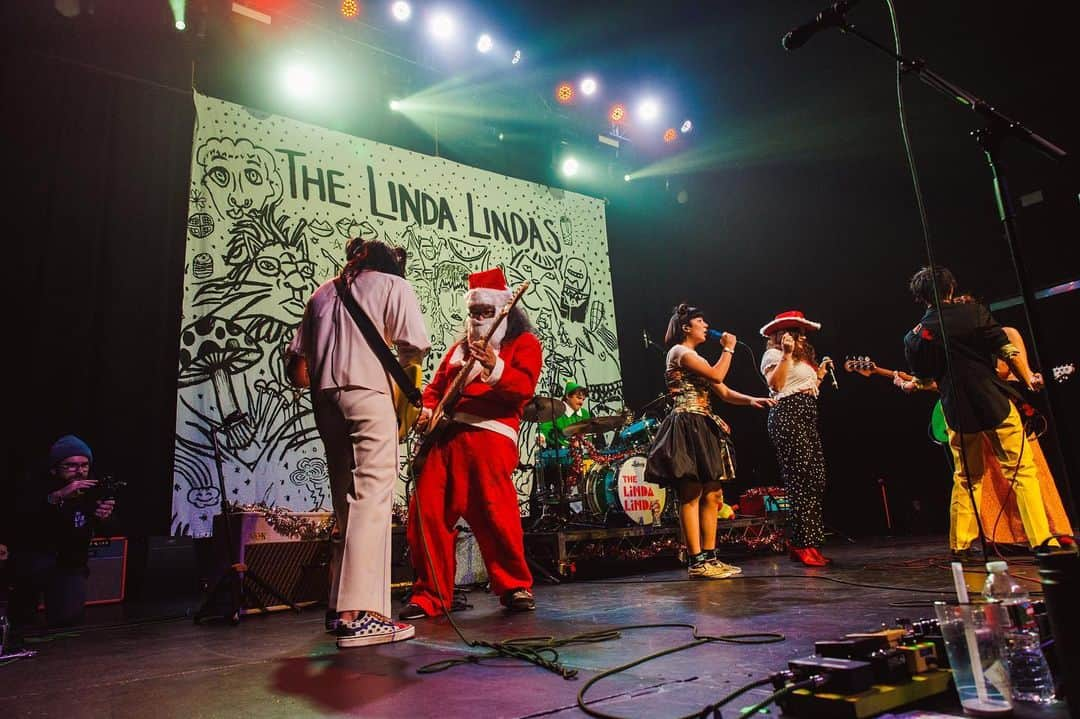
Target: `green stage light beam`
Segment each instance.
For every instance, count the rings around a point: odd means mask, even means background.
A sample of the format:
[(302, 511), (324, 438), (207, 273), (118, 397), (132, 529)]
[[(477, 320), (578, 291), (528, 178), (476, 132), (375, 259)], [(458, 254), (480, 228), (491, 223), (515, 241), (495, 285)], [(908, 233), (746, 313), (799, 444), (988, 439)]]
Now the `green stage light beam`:
[(169, 5), (174, 18), (174, 26), (179, 30), (184, 30), (186, 27), (186, 0), (169, 0)]

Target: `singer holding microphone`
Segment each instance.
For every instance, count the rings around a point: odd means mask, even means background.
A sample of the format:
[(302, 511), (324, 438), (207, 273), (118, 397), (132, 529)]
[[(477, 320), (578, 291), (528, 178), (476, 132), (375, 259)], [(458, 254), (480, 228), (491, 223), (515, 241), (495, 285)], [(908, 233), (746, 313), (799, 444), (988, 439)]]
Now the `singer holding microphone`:
[[(664, 341), (668, 347), (665, 376), (665, 383), (674, 405), (673, 410), (663, 421), (649, 452), (645, 473), (646, 480), (671, 487), (678, 495), (680, 522), (689, 557), (689, 579), (722, 579), (739, 573), (742, 569), (720, 562), (715, 553), (718, 513), (722, 496), (721, 483), (735, 479), (735, 464), (729, 426), (711, 411), (710, 392), (715, 392), (727, 403), (765, 408), (773, 404), (769, 398), (747, 396), (728, 388), (723, 382), (730, 367), (736, 342), (735, 335), (710, 330), (700, 309), (681, 303), (670, 317)], [(717, 361), (711, 364), (695, 351), (710, 336), (718, 335), (723, 348)]]
[(826, 468), (818, 426), (817, 398), (820, 385), (826, 374), (832, 372), (832, 360), (826, 357), (818, 365), (814, 348), (807, 340), (806, 333), (820, 329), (820, 323), (807, 320), (801, 311), (787, 311), (780, 314), (760, 329), (760, 334), (767, 339), (760, 369), (769, 385), (770, 395), (777, 402), (769, 412), (767, 424), (768, 434), (776, 452), (780, 470), (791, 505), (788, 530), (790, 558), (808, 566), (824, 566), (831, 561), (822, 555), (820, 549), (824, 541), (823, 498), (826, 482)]

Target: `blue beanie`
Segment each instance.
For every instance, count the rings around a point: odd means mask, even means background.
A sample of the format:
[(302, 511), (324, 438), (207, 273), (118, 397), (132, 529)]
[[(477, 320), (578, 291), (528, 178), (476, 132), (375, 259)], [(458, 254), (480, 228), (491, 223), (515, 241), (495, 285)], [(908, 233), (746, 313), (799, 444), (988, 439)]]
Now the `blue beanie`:
[(49, 468), (54, 467), (63, 460), (73, 456), (84, 456), (92, 462), (93, 458), (90, 448), (83, 440), (71, 434), (59, 438), (50, 448), (49, 453)]

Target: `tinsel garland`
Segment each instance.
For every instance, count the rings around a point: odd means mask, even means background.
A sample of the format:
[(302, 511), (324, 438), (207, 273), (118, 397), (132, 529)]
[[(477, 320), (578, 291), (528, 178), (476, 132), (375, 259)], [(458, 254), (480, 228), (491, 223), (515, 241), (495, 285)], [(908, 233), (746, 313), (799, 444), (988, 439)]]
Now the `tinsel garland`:
[(786, 496), (786, 490), (782, 487), (754, 487), (748, 489), (742, 494), (742, 498), (772, 496)]
[(634, 455), (642, 453), (642, 449), (638, 447), (631, 447), (618, 451), (607, 451), (599, 450), (591, 441), (579, 435), (570, 439), (571, 470), (568, 474), (567, 481), (568, 485), (574, 486), (583, 475), (584, 459), (588, 457), (598, 463), (607, 464), (616, 464)]
[(262, 503), (254, 504), (244, 504), (234, 503), (230, 505), (231, 512), (244, 512), (260, 514), (271, 528), (281, 535), (302, 540), (324, 540), (330, 537), (335, 524), (335, 518), (332, 512), (324, 519), (315, 520), (297, 514), (284, 507), (271, 507)]

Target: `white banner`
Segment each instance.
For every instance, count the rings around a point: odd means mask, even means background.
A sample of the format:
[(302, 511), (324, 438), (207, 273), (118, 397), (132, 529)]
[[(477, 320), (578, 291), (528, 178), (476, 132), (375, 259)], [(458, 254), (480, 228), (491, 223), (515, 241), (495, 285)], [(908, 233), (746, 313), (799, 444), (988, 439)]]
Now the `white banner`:
[[(434, 344), (424, 372), (427, 379), (463, 325), (463, 297), (468, 273), (500, 265), (512, 287), (526, 280), (532, 284), (522, 303), (536, 328), (544, 349), (544, 370), (536, 393), (559, 395), (568, 378), (590, 386), (593, 414), (616, 413), (623, 405), (603, 201), (508, 177), (332, 131), (195, 94), (197, 117), (193, 146), (177, 406), (172, 533), (208, 536), (222, 498), (212, 439), (216, 435), (227, 500), (245, 504), (262, 503), (301, 511), (330, 507), (326, 465), (307, 394), (293, 391), (283, 378), (282, 353), (313, 289), (341, 269), (346, 241), (355, 235), (380, 239), (408, 250), (407, 276), (420, 297)], [(530, 462), (537, 425), (524, 424), (520, 441), (523, 463)], [(514, 478), (523, 499), (531, 485), (531, 474), (521, 473)]]

